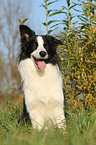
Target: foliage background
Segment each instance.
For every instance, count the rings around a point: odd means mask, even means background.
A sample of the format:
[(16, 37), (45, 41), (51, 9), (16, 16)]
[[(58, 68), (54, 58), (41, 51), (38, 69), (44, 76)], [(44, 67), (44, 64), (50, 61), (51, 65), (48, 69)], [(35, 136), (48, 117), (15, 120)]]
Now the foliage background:
[[(50, 34), (52, 31), (57, 29), (60, 25), (63, 25), (63, 30), (64, 30), (59, 37), (61, 38), (64, 43), (64, 45), (60, 50), (60, 56), (63, 63), (63, 67), (62, 68), (63, 72), (64, 84), (64, 92), (66, 100), (70, 100), (76, 110), (79, 111), (82, 103), (84, 110), (88, 109), (92, 111), (92, 108), (95, 108), (96, 102), (96, 72), (95, 68), (96, 64), (96, 5), (95, 1), (88, 0), (87, 2), (83, 1), (77, 2), (79, 3), (72, 2), (72, 4), (70, 4), (70, 0), (67, 0), (67, 8), (63, 6), (61, 10), (56, 10), (48, 9), (50, 5), (57, 2), (57, 0), (51, 2), (47, 0), (44, 0), (45, 4), (42, 4), (46, 11), (46, 22), (43, 23), (44, 26), (46, 26), (47, 33)], [(65, 15), (65, 19), (63, 20), (52, 20), (48, 21), (48, 18), (59, 14), (61, 14)], [(75, 16), (71, 14), (71, 9), (73, 9), (76, 11), (81, 13), (81, 15), (79, 15)], [(81, 22), (79, 22), (79, 27), (75, 27), (78, 22), (79, 21), (71, 21), (75, 18), (73, 17), (77, 17), (79, 18)], [(79, 10), (75, 8), (78, 5), (82, 8)], [(50, 24), (52, 25), (50, 28)]]

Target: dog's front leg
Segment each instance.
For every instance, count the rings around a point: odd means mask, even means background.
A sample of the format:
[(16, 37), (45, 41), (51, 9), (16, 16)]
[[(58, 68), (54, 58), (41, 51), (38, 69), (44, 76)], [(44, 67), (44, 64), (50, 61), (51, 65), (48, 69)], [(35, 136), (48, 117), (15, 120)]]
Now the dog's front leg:
[(63, 128), (61, 129), (65, 130), (66, 126), (64, 112), (63, 107), (61, 108), (62, 107), (57, 107), (54, 109), (55, 119), (56, 123), (58, 127), (59, 128)]
[(46, 118), (46, 112), (45, 114), (46, 110), (46, 107), (44, 103), (40, 101), (39, 103), (39, 101), (35, 103), (37, 104), (34, 105), (34, 108), (33, 106), (29, 113), (30, 115), (31, 121), (34, 129), (36, 129), (36, 128), (40, 130), (41, 130), (44, 125)]

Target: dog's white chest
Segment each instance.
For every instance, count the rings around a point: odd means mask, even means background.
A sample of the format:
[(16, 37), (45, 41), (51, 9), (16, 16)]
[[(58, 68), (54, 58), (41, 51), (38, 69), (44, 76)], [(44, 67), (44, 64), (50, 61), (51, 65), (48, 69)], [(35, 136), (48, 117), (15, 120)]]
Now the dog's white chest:
[[(43, 120), (43, 123), (45, 119), (44, 118), (53, 118), (53, 116), (57, 114), (57, 118), (65, 119), (64, 118), (63, 106), (64, 100), (62, 86), (62, 79), (61, 74), (59, 70), (58, 66), (52, 65), (53, 64), (48, 64), (45, 70), (42, 71), (38, 70), (37, 69), (31, 59), (27, 58), (29, 59), (22, 60), (19, 65), (18, 67), (21, 74), (22, 80), (24, 82), (23, 84), (23, 88), (25, 97), (25, 101), (27, 109), (27, 110), (29, 113), (31, 120), (33, 117), (33, 121), (34, 119), (36, 120), (42, 124), (42, 119), (39, 119), (42, 118), (42, 114), (44, 116)], [(36, 117), (38, 114), (36, 115), (36, 112), (39, 112), (39, 115), (40, 115), (39, 118)], [(42, 110), (44, 111), (40, 113), (40, 110)], [(34, 113), (35, 115), (33, 115)], [(39, 109), (36, 109), (37, 108)]]
[[(62, 95), (63, 97), (62, 90), (62, 80), (61, 73), (59, 71), (58, 66), (52, 65), (53, 64), (48, 64), (45, 70), (43, 71), (37, 69), (31, 59), (28, 58), (28, 59), (21, 61), (19, 65), (19, 70), (21, 74), (22, 80), (23, 81), (24, 81), (23, 87), (24, 93), (26, 98), (25, 99), (28, 104), (30, 104), (34, 103), (35, 100), (39, 100), (38, 99), (46, 102), (47, 101), (51, 98), (52, 100), (52, 98), (58, 101), (60, 100), (60, 97), (58, 96)], [(54, 97), (55, 95), (55, 99)]]

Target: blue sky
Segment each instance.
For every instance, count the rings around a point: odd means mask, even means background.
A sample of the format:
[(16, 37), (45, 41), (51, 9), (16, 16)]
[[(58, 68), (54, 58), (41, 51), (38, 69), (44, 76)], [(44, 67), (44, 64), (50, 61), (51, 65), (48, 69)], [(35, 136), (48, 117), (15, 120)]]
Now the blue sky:
[[(45, 15), (46, 15), (45, 9), (43, 7), (39, 7), (42, 5), (40, 4), (44, 4), (44, 0), (33, 0), (32, 3), (33, 6), (31, 7), (33, 8), (32, 11), (32, 15), (30, 15), (29, 20), (28, 20), (30, 24), (29, 24), (31, 28), (34, 28), (32, 29), (35, 30), (35, 31), (38, 35), (39, 33), (46, 34), (46, 30), (45, 26), (42, 25), (43, 21), (44, 23), (46, 19)], [(51, 5), (49, 9), (56, 9), (60, 10), (62, 7), (63, 6), (67, 7), (67, 3), (66, 0), (59, 0), (59, 1)], [(54, 19), (64, 19), (64, 15), (62, 14), (54, 17), (52, 18)], [(79, 1), (77, 0), (73, 0), (74, 3), (75, 1), (75, 3)], [(73, 10), (72, 13), (73, 14), (75, 15), (76, 13), (75, 11), (75, 14)], [(61, 30), (62, 29), (62, 25), (59, 29)], [(77, 9), (80, 9), (78, 6)], [(52, 1), (54, 0), (50, 0), (48, 1)], [(32, 24), (31, 23), (32, 20)], [(76, 18), (75, 19), (76, 21)], [(32, 25), (32, 27), (31, 26)]]

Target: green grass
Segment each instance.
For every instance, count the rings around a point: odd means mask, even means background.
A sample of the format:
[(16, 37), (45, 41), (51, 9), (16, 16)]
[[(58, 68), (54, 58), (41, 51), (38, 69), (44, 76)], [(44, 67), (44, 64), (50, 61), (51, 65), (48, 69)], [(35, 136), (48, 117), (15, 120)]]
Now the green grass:
[(0, 145), (41, 145), (95, 145), (96, 143), (96, 123), (95, 112), (96, 110), (93, 110), (88, 116), (88, 112), (87, 111), (83, 111), (83, 108), (79, 114), (77, 113), (68, 113), (68, 114), (66, 118), (67, 129), (67, 133), (65, 134), (64, 134), (57, 128), (52, 128), (46, 131), (44, 129), (40, 130), (42, 131), (34, 130), (30, 124), (26, 123), (23, 125), (18, 124), (18, 120), (20, 116), (21, 113), (19, 105), (17, 105), (15, 109), (13, 106), (12, 108), (10, 103), (7, 103), (7, 106), (4, 110), (2, 106), (0, 109)]

